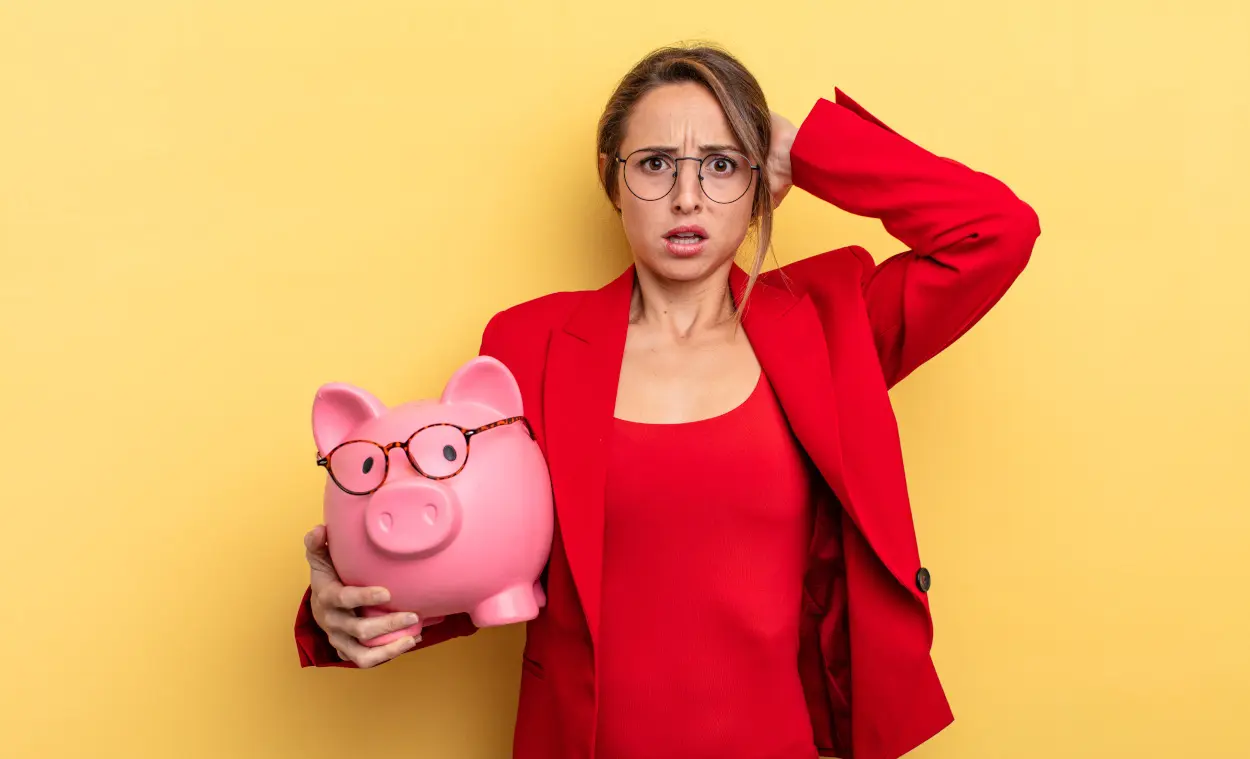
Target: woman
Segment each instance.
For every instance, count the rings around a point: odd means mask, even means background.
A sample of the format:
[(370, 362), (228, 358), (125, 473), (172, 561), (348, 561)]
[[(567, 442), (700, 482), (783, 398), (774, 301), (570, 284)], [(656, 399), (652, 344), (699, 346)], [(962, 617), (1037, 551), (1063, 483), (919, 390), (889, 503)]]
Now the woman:
[[(514, 753), (523, 759), (704, 757), (893, 759), (929, 739), (953, 719), (929, 655), (932, 633), (927, 597), (931, 577), (919, 560), (888, 389), (963, 334), (995, 304), (1026, 265), (1039, 230), (1036, 214), (998, 180), (928, 152), (898, 135), (842, 94), (818, 101), (799, 129), (770, 111), (755, 79), (734, 58), (712, 47), (659, 49), (638, 64), (617, 87), (599, 123), (599, 172), (607, 195), (619, 212), (635, 260), (621, 276), (600, 290), (549, 295), (498, 313), (486, 326), (480, 350), (503, 361), (519, 380), (526, 410), (551, 468), (558, 528), (545, 578), (548, 606), (528, 627)], [(358, 641), (411, 624), (400, 614), (364, 619), (353, 610), (385, 600), (385, 589), (343, 587), (332, 570), (320, 525), (305, 537), (312, 576), (295, 628), (303, 665), (374, 666), (403, 652), (474, 632), (467, 618), (451, 618), (427, 629), (423, 637), (369, 650)], [(909, 249), (878, 264), (860, 247), (836, 249), (760, 275), (776, 207), (793, 184), (849, 212), (876, 218)], [(749, 274), (734, 264), (735, 253), (753, 226), (759, 240)]]

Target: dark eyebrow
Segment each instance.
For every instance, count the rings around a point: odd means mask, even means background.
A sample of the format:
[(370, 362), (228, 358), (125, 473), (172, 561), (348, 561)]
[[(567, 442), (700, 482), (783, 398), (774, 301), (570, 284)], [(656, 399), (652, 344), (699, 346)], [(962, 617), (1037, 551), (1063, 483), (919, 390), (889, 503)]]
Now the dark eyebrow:
[[(742, 153), (741, 149), (734, 145), (728, 144), (706, 144), (699, 146), (699, 150), (704, 154), (717, 152), (732, 151)], [(635, 150), (640, 150), (675, 154), (679, 149), (675, 146), (644, 146)]]

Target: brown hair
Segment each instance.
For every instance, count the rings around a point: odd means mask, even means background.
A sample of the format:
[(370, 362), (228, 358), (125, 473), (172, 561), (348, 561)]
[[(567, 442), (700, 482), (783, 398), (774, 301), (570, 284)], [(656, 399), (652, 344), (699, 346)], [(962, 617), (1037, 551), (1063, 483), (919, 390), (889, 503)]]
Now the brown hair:
[(737, 309), (739, 316), (758, 277), (771, 243), (773, 208), (767, 172), (767, 159), (771, 136), (771, 113), (764, 94), (757, 80), (734, 56), (717, 46), (705, 43), (692, 46), (667, 46), (654, 50), (636, 64), (621, 80), (609, 99), (598, 124), (597, 148), (599, 154), (607, 156), (600, 174), (600, 181), (610, 201), (615, 205), (619, 202), (620, 175), (616, 158), (624, 139), (628, 118), (635, 104), (651, 90), (667, 84), (691, 82), (705, 86), (719, 102), (732, 132), (746, 155), (761, 168), (752, 206), (752, 225), (758, 228), (757, 250), (749, 273), (750, 279)]

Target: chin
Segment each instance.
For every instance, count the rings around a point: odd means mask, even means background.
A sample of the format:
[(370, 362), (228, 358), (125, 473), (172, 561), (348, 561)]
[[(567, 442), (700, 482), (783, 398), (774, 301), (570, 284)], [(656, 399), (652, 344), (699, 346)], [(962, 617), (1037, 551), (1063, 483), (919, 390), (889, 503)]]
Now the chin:
[(697, 281), (707, 276), (725, 263), (725, 258), (705, 253), (687, 257), (673, 256), (664, 250), (639, 261), (661, 278), (673, 281)]
[(695, 281), (704, 278), (731, 261), (735, 257), (715, 250), (705, 250), (698, 254), (687, 256), (673, 255), (665, 249), (649, 250), (647, 254), (636, 259), (639, 264), (654, 272), (659, 278), (675, 281)]

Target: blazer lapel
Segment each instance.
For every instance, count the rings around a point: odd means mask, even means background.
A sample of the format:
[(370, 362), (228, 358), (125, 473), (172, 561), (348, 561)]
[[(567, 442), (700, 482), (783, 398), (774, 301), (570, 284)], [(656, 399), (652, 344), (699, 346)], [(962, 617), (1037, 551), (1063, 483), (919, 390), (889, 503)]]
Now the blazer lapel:
[[(743, 325), (756, 356), (776, 394), (794, 434), (840, 500), (846, 500), (836, 404), (826, 342), (815, 308), (807, 294), (796, 295), (781, 287), (757, 280), (743, 315)], [(747, 273), (735, 265), (729, 279), (737, 301), (747, 284)]]
[[(886, 552), (885, 525), (878, 525), (871, 513), (863, 510), (849, 491), (838, 409), (839, 400), (830, 363), (829, 344), (814, 304), (808, 294), (797, 295), (777, 285), (758, 280), (743, 313), (743, 325), (757, 357), (776, 394), (794, 434), (838, 499), (843, 509), (872, 549), (901, 584), (915, 592), (902, 575), (902, 564)], [(735, 266), (729, 278), (736, 297), (744, 291), (748, 278), (746, 272)]]
[(600, 290), (586, 293), (568, 321), (553, 333), (544, 380), (545, 424), (547, 428), (547, 456), (561, 536), (571, 572), (593, 641), (597, 641), (602, 570), (605, 483), (607, 450), (628, 326), (628, 317), (634, 282), (633, 266)]

